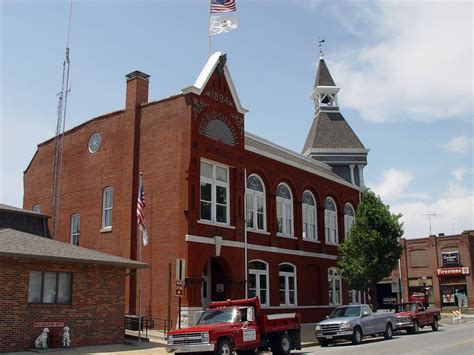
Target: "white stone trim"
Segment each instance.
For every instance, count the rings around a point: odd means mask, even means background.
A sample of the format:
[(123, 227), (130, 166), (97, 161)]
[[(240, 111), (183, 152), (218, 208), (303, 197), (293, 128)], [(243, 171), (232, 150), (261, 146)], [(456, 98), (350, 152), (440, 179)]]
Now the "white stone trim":
[[(224, 53), (220, 52), (216, 52), (210, 56), (207, 62), (193, 85), (182, 89), (182, 94), (194, 93), (200, 96), (202, 92), (219, 62), (219, 58)], [(244, 114), (249, 111), (241, 106), (240, 100), (238, 96), (229, 71), (227, 64), (224, 67), (224, 74), (230, 89), (232, 97), (235, 103), (237, 111), (242, 114)]]
[(266, 231), (259, 230), (247, 228), (247, 232), (265, 235), (271, 235), (271, 233)]
[[(337, 256), (328, 254), (320, 253), (310, 252), (299, 250), (274, 247), (267, 246), (255, 244), (247, 244), (247, 247), (249, 250), (260, 251), (283, 254), (299, 256), (316, 258), (332, 260), (337, 260)], [(204, 244), (215, 245), (215, 238), (198, 236), (186, 234), (185, 239), (186, 242), (192, 242)], [(244, 249), (244, 242), (233, 241), (222, 239), (222, 246), (227, 247), (239, 248)]]
[[(328, 174), (302, 165), (272, 154), (261, 150), (257, 148), (246, 145), (245, 150), (253, 152), (259, 155), (267, 157), (273, 160), (281, 162), (287, 165), (292, 166), (297, 168), (314, 174), (335, 182), (357, 190), (359, 190), (358, 186), (354, 185), (339, 177)], [(260, 142), (271, 146), (276, 149), (295, 156), (299, 158), (326, 169), (330, 172), (332, 169), (330, 166), (287, 149), (277, 145), (262, 138), (248, 132), (245, 132), (245, 135), (255, 140)]]
[(213, 226), (220, 227), (228, 229), (232, 229), (235, 230), (235, 226), (232, 226), (225, 224), (215, 222), (211, 222), (206, 220), (197, 220), (197, 223), (205, 225), (209, 225)]

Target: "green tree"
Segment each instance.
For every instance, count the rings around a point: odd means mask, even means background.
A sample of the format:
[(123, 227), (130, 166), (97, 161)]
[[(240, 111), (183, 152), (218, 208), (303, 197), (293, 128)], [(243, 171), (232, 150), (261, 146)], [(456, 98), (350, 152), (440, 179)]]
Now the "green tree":
[(401, 214), (395, 215), (390, 213), (389, 206), (385, 205), (380, 198), (369, 189), (361, 193), (361, 201), (356, 211), (355, 222), (350, 231), (349, 235), (339, 247), (340, 256), (338, 260), (338, 266), (343, 277), (348, 281), (350, 288), (361, 290), (369, 290), (373, 309), (377, 310), (377, 303), (376, 284), (389, 275), (397, 264), (401, 254), (402, 248), (399, 243), (399, 239), (403, 234), (403, 224), (399, 221)]

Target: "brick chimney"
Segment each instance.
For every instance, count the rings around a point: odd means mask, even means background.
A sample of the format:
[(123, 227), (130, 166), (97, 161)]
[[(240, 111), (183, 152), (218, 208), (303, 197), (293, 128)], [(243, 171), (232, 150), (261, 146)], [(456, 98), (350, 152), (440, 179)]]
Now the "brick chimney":
[(148, 98), (149, 80), (150, 75), (144, 73), (137, 70), (126, 75), (127, 80), (126, 95), (126, 110), (134, 108), (144, 103), (148, 102)]

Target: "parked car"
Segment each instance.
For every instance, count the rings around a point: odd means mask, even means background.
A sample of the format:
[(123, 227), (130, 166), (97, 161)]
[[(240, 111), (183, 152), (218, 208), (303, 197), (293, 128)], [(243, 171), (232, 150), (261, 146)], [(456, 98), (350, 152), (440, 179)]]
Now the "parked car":
[(438, 322), (441, 318), (440, 308), (432, 307), (425, 308), (423, 304), (419, 302), (410, 302), (406, 303), (396, 304), (392, 309), (395, 313), (397, 329), (403, 329), (407, 331), (407, 333), (414, 334), (418, 333), (419, 329), (427, 326), (431, 326), (433, 331), (437, 331), (439, 326)]
[(325, 347), (331, 342), (335, 340), (342, 339), (351, 340), (353, 344), (361, 344), (363, 337), (373, 335), (382, 334), (385, 339), (391, 339), (396, 328), (395, 317), (393, 313), (373, 313), (368, 305), (363, 304), (361, 305), (353, 305), (337, 307), (324, 321), (320, 322), (316, 325), (315, 334), (321, 347)]
[(266, 315), (262, 313), (258, 297), (255, 298), (231, 301), (215, 302), (210, 303), (208, 310), (204, 311), (196, 325), (192, 327), (172, 331), (168, 333), (166, 351), (171, 352), (184, 353), (213, 352), (220, 355), (229, 354), (236, 350), (239, 355), (254, 354), (256, 349), (266, 349), (270, 347), (274, 355), (289, 355), (292, 349), (301, 350), (301, 316), (297, 313), (290, 313)]

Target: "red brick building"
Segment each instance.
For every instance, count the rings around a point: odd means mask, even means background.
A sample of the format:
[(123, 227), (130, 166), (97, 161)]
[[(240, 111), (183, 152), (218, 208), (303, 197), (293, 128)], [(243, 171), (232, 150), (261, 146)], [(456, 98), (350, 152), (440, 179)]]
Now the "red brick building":
[[(137, 233), (136, 204), (140, 172), (142, 171), (146, 203), (145, 213), (150, 244), (142, 249), (142, 260), (150, 265), (143, 278), (143, 312), (151, 317), (167, 319), (170, 306), (172, 320), (177, 317), (177, 299), (174, 295), (175, 265), (178, 258), (186, 260), (186, 275), (182, 314), (184, 322), (192, 322), (193, 311), (199, 310), (212, 300), (258, 295), (268, 312), (295, 310), (302, 312), (305, 323), (321, 319), (334, 304), (349, 302), (349, 293), (336, 268), (337, 247), (352, 224), (359, 199), (359, 186), (363, 186), (363, 170), (368, 152), (339, 112), (336, 87), (322, 57), (319, 66), (312, 98), (315, 104), (314, 122), (301, 155), (245, 131), (245, 114), (230, 75), (225, 55), (217, 53), (211, 56), (195, 83), (176, 95), (157, 101), (148, 101), (149, 76), (137, 71), (128, 75), (125, 109), (100, 116), (67, 131), (65, 135), (58, 239), (136, 260), (139, 250)], [(38, 205), (48, 214), (51, 189), (54, 141), (50, 140), (40, 144), (24, 175), (24, 208)], [(127, 290), (128, 312), (137, 312), (135, 278), (131, 277)], [(168, 286), (173, 283), (171, 306)]]
[(144, 268), (146, 264), (106, 254), (17, 230), (6, 228), (0, 230), (0, 268), (2, 272), (0, 296), (0, 352), (24, 351), (34, 348), (34, 341), (45, 327), (49, 329), (49, 347), (54, 348), (61, 347), (61, 343), (64, 326), (70, 327), (71, 347), (118, 343), (122, 343), (124, 338), (125, 274), (127, 269)]
[[(383, 299), (401, 299), (397, 285), (401, 269), (402, 298), (405, 302), (416, 297), (423, 297), (425, 290), (430, 304), (440, 307), (457, 307), (461, 304), (465, 307), (474, 308), (474, 279), (472, 271), (474, 266), (474, 231), (470, 230), (457, 235), (433, 235), (426, 238), (412, 239), (400, 239), (403, 249), (400, 261), (400, 268), (395, 268), (390, 277), (378, 285), (379, 305), (383, 304)], [(391, 288), (391, 282), (395, 287)]]

